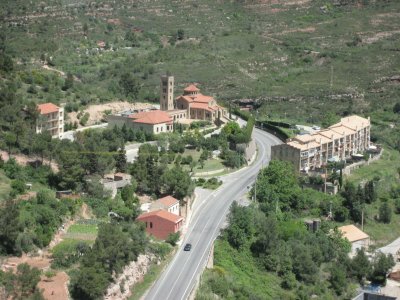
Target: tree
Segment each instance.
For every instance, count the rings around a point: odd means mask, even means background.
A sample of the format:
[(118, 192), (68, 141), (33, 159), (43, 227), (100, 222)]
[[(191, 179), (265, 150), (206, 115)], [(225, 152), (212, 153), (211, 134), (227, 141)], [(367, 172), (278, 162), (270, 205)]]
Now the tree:
[(18, 254), (16, 247), (16, 242), (18, 235), (20, 231), (19, 216), (19, 209), (16, 203), (15, 204), (12, 200), (8, 200), (5, 205), (0, 211), (1, 218), (0, 219), (0, 253), (5, 254)]
[(180, 167), (174, 166), (173, 168), (166, 171), (161, 177), (161, 194), (169, 194), (176, 198), (181, 200), (188, 196), (192, 194), (194, 189), (194, 185), (191, 179), (189, 174)]
[(241, 248), (249, 239), (250, 241), (255, 231), (255, 229), (252, 221), (253, 219), (252, 210), (240, 207), (237, 202), (233, 202), (231, 206), (230, 213), (228, 217), (228, 221), (230, 225), (226, 230), (227, 239), (231, 246), (237, 249)]
[(86, 23), (84, 23), (83, 27), (83, 31), (84, 35), (87, 35), (89, 30), (88, 24)]
[[(268, 167), (263, 169), (259, 174), (257, 180), (257, 194), (256, 192), (257, 201), (266, 204), (267, 209), (275, 209), (277, 202), (279, 202), (279, 207), (284, 210), (288, 210), (290, 208), (296, 208), (297, 204), (298, 204), (296, 200), (300, 190), (293, 167), (289, 162), (274, 160), (270, 162)], [(254, 186), (250, 193), (254, 196)]]
[(388, 223), (387, 224), (391, 222), (392, 214), (392, 210), (387, 201), (386, 201), (382, 203), (379, 209), (379, 220), (384, 223)]
[(15, 147), (16, 141), (16, 135), (10, 132), (6, 132), (3, 137), (8, 148), (8, 154), (11, 155), (11, 150), (14, 145)]
[(37, 288), (37, 285), (40, 280), (40, 274), (41, 272), (36, 268), (32, 268), (27, 264), (24, 263), (17, 266), (17, 274), (20, 291), (22, 297), (25, 296), (29, 296), (34, 293), (34, 292)]
[(65, 91), (73, 87), (74, 79), (72, 73), (68, 72), (64, 84), (62, 88), (63, 91)]
[(183, 29), (178, 29), (177, 34), (177, 39), (179, 40), (183, 40), (184, 38), (185, 33)]
[(140, 88), (140, 83), (137, 77), (136, 77), (130, 72), (126, 72), (121, 75), (119, 82), (119, 84), (122, 90), (126, 96), (130, 96), (134, 99), (136, 99), (139, 93), (141, 86)]
[(376, 201), (377, 197), (377, 193), (375, 189), (374, 182), (375, 181), (371, 180), (367, 182), (364, 187), (364, 192), (365, 202), (369, 204), (370, 204)]
[(190, 171), (193, 172), (193, 170), (196, 166), (198, 162), (194, 160), (190, 163)]
[(229, 151), (229, 149), (225, 155), (224, 163), (227, 167), (234, 168), (240, 168), (244, 161), (244, 158), (242, 154), (235, 151)]
[(398, 102), (394, 105), (393, 110), (393, 112), (397, 114), (400, 114), (400, 102)]
[(104, 291), (109, 283), (109, 279), (110, 275), (102, 268), (95, 266), (85, 266), (81, 267), (77, 276), (73, 276), (71, 282), (71, 289), (70, 287), (71, 294), (74, 299), (86, 299), (90, 300), (99, 299), (103, 296)]
[(136, 35), (130, 28), (126, 33), (125, 36), (125, 40), (128, 41), (128, 45), (132, 47), (139, 47), (140, 45), (140, 44)]
[(350, 267), (350, 274), (354, 277), (361, 283), (363, 283), (364, 279), (365, 278), (366, 278), (370, 275), (371, 271), (371, 266), (370, 262), (363, 249), (358, 249), (357, 252), (356, 256), (352, 259)]
[(380, 252), (378, 252), (374, 259), (372, 263), (372, 268), (373, 270), (369, 278), (372, 282), (385, 285), (386, 281), (386, 277), (388, 272), (395, 264), (392, 254), (386, 255)]
[(338, 296), (342, 295), (346, 289), (347, 285), (347, 283), (346, 272), (344, 268), (345, 267), (340, 264), (336, 264), (330, 268), (330, 276), (329, 281), (332, 287)]
[(116, 154), (115, 159), (116, 163), (115, 164), (117, 173), (118, 172), (126, 172), (127, 168), (127, 162), (126, 153), (124, 145), (118, 150), (117, 156)]

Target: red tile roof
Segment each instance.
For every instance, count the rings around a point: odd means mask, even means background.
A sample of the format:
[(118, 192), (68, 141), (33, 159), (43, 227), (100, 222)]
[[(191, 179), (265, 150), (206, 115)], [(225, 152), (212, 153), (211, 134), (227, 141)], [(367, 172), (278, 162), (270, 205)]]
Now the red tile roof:
[(194, 97), (193, 101), (195, 102), (199, 102), (206, 103), (210, 102), (214, 100), (214, 98), (210, 96), (206, 96), (202, 94), (198, 93), (200, 94), (194, 95), (193, 95)]
[(59, 107), (52, 103), (46, 103), (42, 104), (38, 104), (37, 107), (40, 112), (40, 114), (47, 114), (57, 112), (59, 111)]
[(176, 98), (177, 99), (182, 99), (190, 103), (193, 102), (193, 98), (191, 98), (191, 97), (187, 95), (183, 96), (183, 95)]
[(182, 220), (183, 220), (183, 218), (177, 215), (164, 210), (160, 210), (150, 212), (142, 214), (136, 219), (140, 221), (148, 218), (155, 217), (163, 219), (174, 223), (175, 224)]
[(173, 121), (169, 114), (163, 111), (157, 110), (153, 110), (155, 111), (142, 112), (128, 116), (132, 118), (134, 123), (153, 124), (170, 123)]
[(199, 103), (193, 102), (195, 103), (191, 103), (190, 108), (198, 109), (202, 109), (210, 111), (212, 111), (212, 110), (208, 105), (207, 103)]
[(183, 90), (186, 92), (196, 92), (201, 91), (193, 84), (192, 84), (188, 86)]
[(156, 201), (159, 202), (165, 206), (168, 207), (172, 206), (179, 202), (178, 200), (171, 196), (168, 196), (161, 198)]

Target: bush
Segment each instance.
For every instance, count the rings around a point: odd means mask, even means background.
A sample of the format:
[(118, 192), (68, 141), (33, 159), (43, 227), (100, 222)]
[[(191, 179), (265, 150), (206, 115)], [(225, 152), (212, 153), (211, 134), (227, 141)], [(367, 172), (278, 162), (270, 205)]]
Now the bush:
[(164, 241), (170, 244), (171, 246), (175, 246), (176, 244), (179, 240), (180, 236), (180, 232), (178, 231), (179, 232), (169, 234), (166, 240)]
[(12, 190), (14, 191), (15, 195), (22, 194), (25, 192), (26, 188), (25, 182), (21, 179), (16, 179), (12, 181), (11, 186)]
[(400, 198), (398, 198), (394, 200), (395, 202), (395, 210), (396, 214), (400, 214)]
[(90, 114), (86, 112), (80, 119), (79, 123), (81, 124), (79, 125), (85, 126), (87, 123), (89, 119), (90, 115)]
[(390, 207), (388, 202), (387, 201), (383, 203), (382, 204), (379, 209), (379, 220), (382, 222), (387, 224), (391, 222), (392, 215), (392, 211)]

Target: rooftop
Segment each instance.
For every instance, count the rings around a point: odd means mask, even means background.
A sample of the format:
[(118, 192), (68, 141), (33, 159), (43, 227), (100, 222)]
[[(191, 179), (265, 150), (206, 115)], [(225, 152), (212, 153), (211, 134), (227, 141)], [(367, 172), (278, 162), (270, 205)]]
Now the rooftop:
[(46, 103), (42, 104), (38, 104), (37, 107), (41, 115), (46, 114), (57, 112), (59, 111), (59, 107), (52, 103)]
[(173, 205), (174, 205), (179, 202), (178, 200), (171, 196), (167, 196), (162, 198), (161, 198), (156, 201), (157, 202), (161, 203), (162, 204), (167, 207), (169, 207)]
[(160, 210), (150, 212), (142, 214), (137, 218), (138, 221), (146, 219), (150, 217), (156, 217), (175, 223), (175, 224), (182, 220), (183, 220), (183, 218), (177, 215), (164, 210)]
[(354, 116), (349, 116), (341, 119), (340, 123), (335, 124), (330, 127), (333, 127), (337, 125), (343, 125), (354, 130), (358, 130), (365, 127), (370, 125), (370, 120), (356, 115), (352, 115)]
[(135, 114), (133, 114), (129, 116), (135, 123), (152, 124), (152, 125), (164, 123), (169, 123), (173, 121), (169, 114), (163, 111), (157, 110), (153, 110), (155, 111), (142, 112)]
[(191, 84), (185, 88), (184, 91), (187, 92), (197, 92), (201, 91), (195, 86), (197, 85)]
[(350, 243), (355, 242), (361, 240), (363, 240), (369, 238), (369, 236), (354, 225), (345, 225), (347, 226), (342, 226), (337, 229), (342, 232), (344, 238), (348, 239)]

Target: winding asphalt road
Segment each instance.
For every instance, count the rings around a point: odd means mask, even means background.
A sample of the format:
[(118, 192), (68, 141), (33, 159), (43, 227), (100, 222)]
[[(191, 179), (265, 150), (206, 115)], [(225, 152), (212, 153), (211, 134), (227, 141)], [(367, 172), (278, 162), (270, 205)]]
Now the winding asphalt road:
[[(253, 134), (258, 146), (258, 155), (256, 160), (252, 165), (234, 173), (221, 177), (224, 183), (217, 190), (210, 194), (204, 199), (199, 198), (195, 201), (202, 201), (194, 213), (182, 245), (172, 261), (145, 296), (145, 300), (182, 300), (188, 298), (206, 263), (211, 245), (219, 233), (229, 211), (230, 204), (235, 200), (237, 200), (248, 191), (248, 186), (253, 184), (260, 169), (269, 163), (271, 152), (271, 146), (282, 142), (276, 137), (258, 129), (255, 129)], [(183, 246), (187, 243), (192, 243), (192, 251), (183, 251)]]

